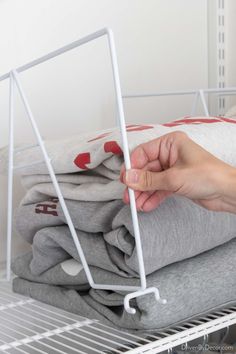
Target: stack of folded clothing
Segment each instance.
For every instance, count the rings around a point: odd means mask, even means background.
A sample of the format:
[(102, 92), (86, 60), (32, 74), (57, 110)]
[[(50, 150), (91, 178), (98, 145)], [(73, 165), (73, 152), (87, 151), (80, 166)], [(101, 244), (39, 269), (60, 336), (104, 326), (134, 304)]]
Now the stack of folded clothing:
[[(147, 330), (158, 329), (187, 320), (198, 315), (236, 302), (236, 215), (229, 213), (208, 211), (183, 197), (171, 195), (154, 211), (148, 213), (138, 212), (146, 275), (148, 286), (158, 287), (162, 298), (168, 299), (166, 305), (157, 302), (153, 294), (146, 295), (133, 300), (131, 304), (136, 308), (136, 315), (127, 314), (123, 306), (124, 292), (90, 289), (87, 279), (45, 164), (33, 164), (41, 157), (40, 148), (24, 149), (16, 155), (15, 164), (19, 165), (30, 164), (20, 170), (23, 184), (27, 191), (15, 215), (15, 226), (18, 233), (32, 245), (32, 252), (17, 258), (13, 264), (13, 271), (17, 275), (13, 283), (13, 289), (17, 292), (89, 318), (98, 319), (110, 325), (129, 330)], [(95, 282), (105, 284), (139, 285), (138, 264), (130, 207), (122, 202), (124, 187), (119, 180), (119, 173), (123, 160), (121, 139), (118, 128), (93, 134), (81, 135), (58, 141), (49, 141), (45, 143), (61, 189)], [(142, 143), (176, 130), (186, 132), (194, 141), (219, 158), (236, 167), (236, 121), (228, 118), (196, 118), (186, 117), (171, 123), (160, 125), (128, 125), (127, 131), (130, 150)], [(0, 153), (0, 167), (6, 166), (7, 157), (6, 150)]]

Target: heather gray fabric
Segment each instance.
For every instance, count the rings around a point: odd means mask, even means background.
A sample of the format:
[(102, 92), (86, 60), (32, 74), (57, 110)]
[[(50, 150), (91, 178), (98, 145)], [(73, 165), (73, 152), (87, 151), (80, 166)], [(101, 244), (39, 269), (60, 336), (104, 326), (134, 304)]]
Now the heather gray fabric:
[[(108, 201), (116, 199), (121, 199), (125, 188), (125, 186), (119, 182), (119, 176), (117, 172), (115, 180), (106, 178), (101, 179), (100, 177), (95, 175), (94, 177), (88, 176), (80, 176), (81, 173), (71, 175), (56, 175), (60, 184), (61, 191), (65, 199), (79, 201), (94, 201), (98, 202), (103, 201)], [(22, 177), (22, 183), (25, 188), (29, 188), (22, 200), (23, 205), (24, 204), (34, 203), (41, 200), (43, 194), (49, 197), (56, 197), (56, 193), (48, 175), (34, 175), (32, 176), (26, 176)]]
[[(149, 213), (139, 213), (139, 222), (141, 234), (146, 274), (149, 274), (167, 265), (193, 256), (222, 244), (236, 236), (236, 218), (235, 214), (214, 212), (209, 211), (180, 196), (172, 196), (162, 203), (159, 208)], [(66, 202), (87, 260), (89, 265), (95, 266), (124, 276), (137, 275), (138, 263), (130, 210), (129, 206), (124, 205), (122, 201), (118, 200), (107, 202), (83, 202), (68, 200)], [(70, 257), (80, 260), (68, 228), (65, 224), (65, 219), (59, 203), (54, 199), (33, 204), (21, 205), (18, 209), (15, 218), (16, 229), (27, 242), (32, 243), (33, 251), (33, 259), (30, 266), (33, 274), (37, 275), (42, 273), (51, 267)]]
[[(153, 273), (147, 277), (148, 285), (158, 287), (163, 298), (167, 299), (167, 305), (162, 305), (156, 302), (152, 294), (137, 298), (133, 303), (137, 310), (136, 315), (130, 315), (123, 309), (123, 297), (122, 293), (86, 288), (86, 277), (82, 269), (73, 277), (67, 273), (63, 274), (63, 265), (58, 265), (39, 276), (32, 275), (29, 266), (32, 254), (17, 259), (13, 265), (13, 270), (20, 278), (14, 279), (13, 286), (14, 291), (30, 296), (36, 299), (90, 318), (96, 318), (106, 323), (127, 329), (157, 329), (171, 325), (219, 307), (225, 306), (236, 302), (236, 238), (223, 245), (190, 259), (169, 265)], [(92, 271), (95, 281), (105, 283), (114, 282), (124, 284), (137, 284), (137, 279), (127, 279), (92, 266)], [(61, 282), (68, 287), (61, 287)]]

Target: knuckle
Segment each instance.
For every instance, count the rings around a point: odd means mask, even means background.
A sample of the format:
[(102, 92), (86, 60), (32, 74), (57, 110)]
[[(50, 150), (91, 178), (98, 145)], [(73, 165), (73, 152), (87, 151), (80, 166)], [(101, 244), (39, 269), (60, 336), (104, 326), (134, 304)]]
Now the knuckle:
[(188, 137), (187, 133), (186, 133), (182, 131), (177, 131), (173, 133), (175, 138), (176, 138), (180, 140), (187, 138), (188, 138)]
[(143, 175), (143, 188), (148, 189), (153, 188), (153, 179), (152, 175), (153, 176), (151, 172), (149, 171), (145, 171), (145, 173)]

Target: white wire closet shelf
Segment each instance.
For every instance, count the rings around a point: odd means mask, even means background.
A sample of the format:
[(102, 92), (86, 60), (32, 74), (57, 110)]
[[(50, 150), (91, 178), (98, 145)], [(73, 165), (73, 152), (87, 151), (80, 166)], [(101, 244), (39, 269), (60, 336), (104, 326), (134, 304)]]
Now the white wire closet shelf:
[(202, 343), (206, 342), (208, 335), (214, 332), (230, 326), (236, 323), (236, 307), (232, 306), (226, 309), (222, 309), (171, 327), (167, 329), (148, 333), (128, 333), (119, 329), (113, 328), (96, 320), (87, 319), (26, 297), (11, 292), (9, 283), (4, 282), (0, 284), (0, 353), (19, 354), (21, 353), (28, 354), (48, 353), (53, 354), (72, 354), (76, 353), (85, 354), (92, 354), (103, 353), (110, 354), (125, 353), (130, 354), (147, 353), (152, 354), (167, 351), (171, 353), (172, 349), (184, 343), (188, 343), (200, 337), (204, 338)]
[[(14, 147), (14, 93), (17, 88), (36, 137), (37, 144), (41, 149), (43, 158), (56, 191), (77, 250), (84, 268), (90, 286), (95, 289), (120, 290), (128, 292), (124, 299), (124, 308), (131, 314), (135, 313), (135, 309), (131, 307), (129, 303), (131, 299), (150, 293), (153, 293), (157, 301), (164, 304), (166, 300), (161, 298), (158, 289), (153, 287), (146, 288), (146, 279), (138, 219), (135, 202), (134, 192), (129, 189), (130, 203), (139, 267), (140, 285), (139, 287), (110, 284), (96, 284), (93, 280), (89, 267), (62, 194), (43, 140), (21, 83), (20, 73), (64, 53), (103, 36), (107, 37), (112, 66), (118, 114), (118, 121), (121, 134), (126, 169), (131, 168), (129, 150), (127, 138), (123, 105), (123, 99), (157, 96), (190, 95), (194, 96), (191, 115), (194, 115), (199, 99), (203, 107), (205, 115), (209, 116), (207, 101), (205, 96), (210, 94), (225, 95), (231, 95), (236, 93), (236, 87), (204, 89), (147, 93), (122, 94), (121, 90), (115, 45), (112, 30), (104, 28), (50, 53), (42, 57), (13, 70), (1, 76), (0, 81), (9, 80), (10, 85), (9, 100), (9, 153), (8, 178), (7, 240), (6, 278), (1, 280), (9, 282), (11, 278), (12, 209), (13, 185), (13, 177), (14, 169), (23, 167), (14, 165), (14, 153), (18, 152)], [(81, 353), (101, 353), (105, 352), (118, 353), (124, 352), (131, 353), (158, 353), (190, 340), (203, 336), (236, 323), (236, 307), (231, 307), (187, 324), (156, 335), (150, 335), (146, 338), (129, 335), (120, 331), (119, 334), (99, 322), (84, 319), (82, 325), (78, 324), (78, 328), (65, 321), (63, 329), (57, 324), (54, 331), (46, 331), (44, 336), (37, 332), (31, 335), (27, 335), (29, 328), (25, 326), (25, 332), (14, 331), (15, 335), (6, 334), (5, 340), (0, 338), (0, 349), (7, 353), (34, 353), (30, 343), (37, 343), (46, 338), (52, 340), (53, 336), (58, 336), (62, 338), (71, 331), (80, 329), (84, 334), (80, 334), (80, 338), (86, 339), (88, 334), (90, 343), (89, 348), (85, 346), (75, 351)], [(11, 293), (7, 283), (2, 282), (0, 290), (0, 304), (3, 300), (0, 310), (10, 316), (10, 310), (18, 311), (17, 307), (25, 309), (25, 315), (29, 316), (35, 324), (37, 309), (33, 309), (33, 316), (31, 307), (41, 307), (52, 314), (60, 314), (60, 310), (40, 304), (31, 299), (25, 300), (25, 298)], [(113, 336), (103, 350), (91, 347), (92, 343), (96, 342), (98, 337), (107, 342), (107, 334)], [(58, 342), (54, 340), (51, 353), (66, 353), (75, 352), (72, 344), (66, 349), (54, 349), (53, 345)], [(104, 328), (96, 335), (90, 333), (90, 327), (96, 325)], [(130, 343), (120, 345), (120, 349), (114, 349), (111, 343), (115, 345), (121, 344), (121, 338), (123, 343)], [(46, 349), (39, 348), (35, 352), (47, 353)], [(79, 340), (79, 335), (74, 335), (78, 338), (68, 340), (73, 343)], [(46, 313), (47, 322), (51, 324), (50, 314)], [(0, 323), (0, 328), (7, 328), (6, 322)], [(79, 321), (79, 316), (65, 315), (70, 317)], [(79, 328), (86, 325), (86, 330)], [(104, 339), (101, 333), (105, 334)], [(31, 314), (26, 313), (31, 310)], [(85, 351), (88, 349), (93, 351)]]

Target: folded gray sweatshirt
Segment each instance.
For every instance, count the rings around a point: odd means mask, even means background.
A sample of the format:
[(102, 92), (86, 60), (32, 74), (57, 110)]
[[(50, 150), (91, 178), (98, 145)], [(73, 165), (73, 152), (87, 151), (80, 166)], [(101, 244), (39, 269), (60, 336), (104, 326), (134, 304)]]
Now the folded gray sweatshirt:
[[(148, 213), (139, 212), (139, 221), (146, 274), (149, 274), (169, 264), (188, 258), (215, 247), (228, 241), (236, 236), (236, 215), (228, 213), (222, 213), (209, 211), (180, 196), (171, 196), (153, 211)], [(108, 202), (85, 202), (70, 200), (66, 200), (67, 206), (89, 265), (95, 266), (125, 276), (137, 276), (138, 269), (138, 262), (131, 215), (129, 206), (123, 204), (122, 200), (116, 200)], [(70, 257), (80, 261), (78, 253), (76, 249), (60, 205), (56, 199), (52, 199), (34, 204), (21, 205), (16, 212), (15, 219), (16, 229), (25, 240), (33, 245), (33, 258), (30, 266), (33, 274), (38, 275), (62, 261)]]

